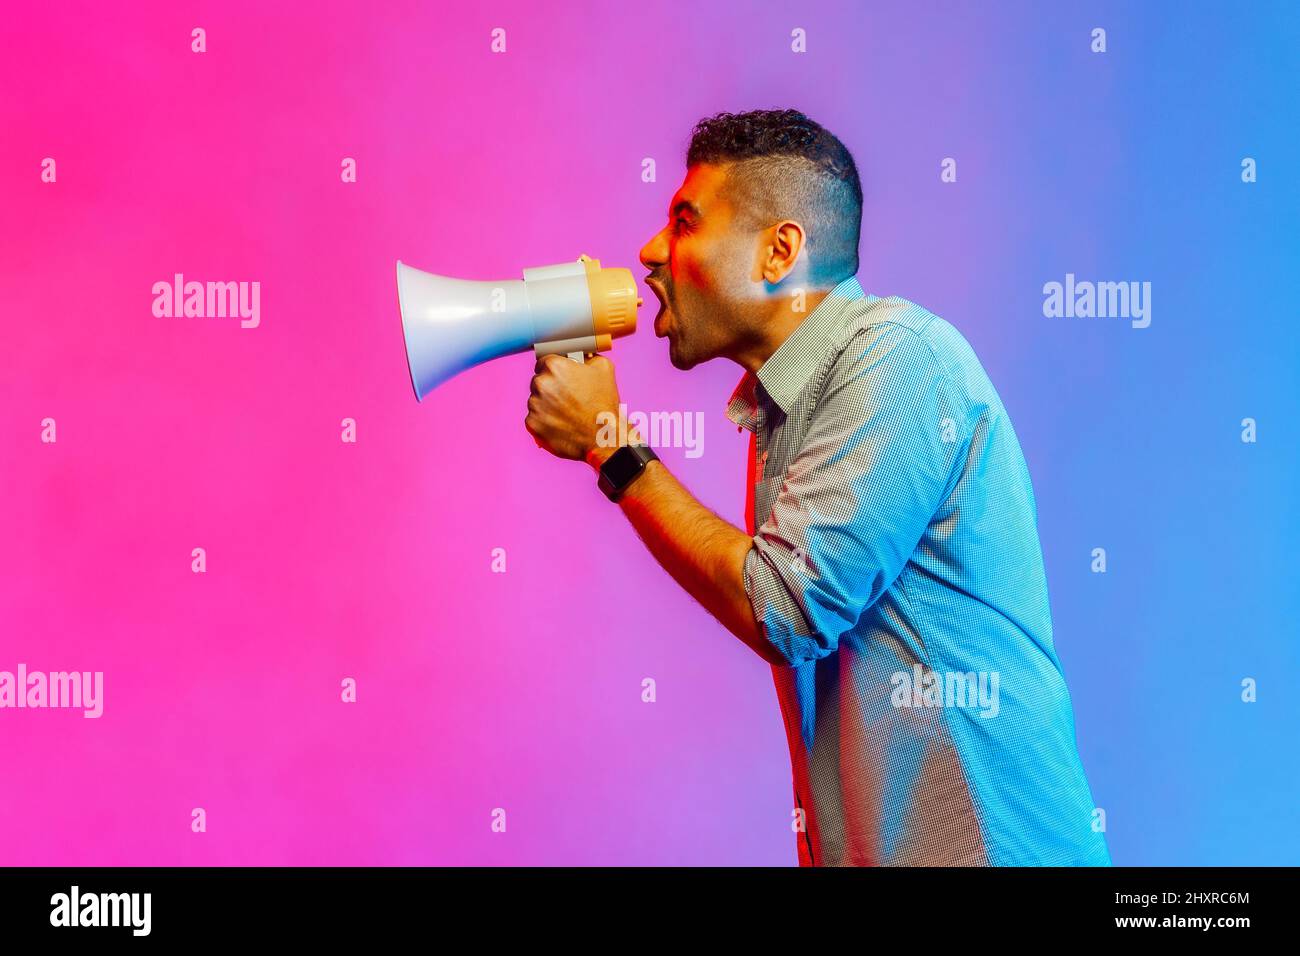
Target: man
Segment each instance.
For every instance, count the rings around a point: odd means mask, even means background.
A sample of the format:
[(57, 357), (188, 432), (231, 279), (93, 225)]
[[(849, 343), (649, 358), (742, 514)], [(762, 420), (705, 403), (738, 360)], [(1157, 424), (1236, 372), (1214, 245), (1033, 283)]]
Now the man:
[(771, 664), (790, 746), (796, 803), (792, 811), (801, 865), (1109, 865), (1109, 856), (1076, 747), (1070, 700), (1054, 645), (1033, 493), (1025, 461), (1005, 409), (967, 341), (947, 322), (902, 298), (865, 295), (856, 279), (862, 194), (854, 159), (836, 137), (797, 111), (722, 114), (698, 123), (688, 151), (686, 178), (670, 203), (669, 222), (639, 253), (661, 306), (654, 325), (679, 370), (722, 356), (746, 369), (726, 414), (751, 433), (748, 534), (717, 517), (697, 501), (635, 435), (626, 448), (601, 447), (597, 425), (621, 403), (611, 362), (601, 356), (584, 365), (556, 355), (539, 360), (525, 425), (541, 446), (561, 457), (587, 461), (660, 564), (729, 630)]

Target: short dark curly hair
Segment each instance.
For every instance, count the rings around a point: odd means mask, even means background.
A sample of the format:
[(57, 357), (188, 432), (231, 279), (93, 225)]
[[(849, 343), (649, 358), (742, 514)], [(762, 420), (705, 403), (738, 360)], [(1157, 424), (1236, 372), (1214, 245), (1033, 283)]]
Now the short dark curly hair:
[(729, 164), (727, 190), (732, 202), (762, 228), (786, 217), (799, 222), (808, 233), (808, 249), (819, 281), (836, 281), (857, 274), (863, 196), (858, 171), (851, 153), (836, 136), (798, 110), (786, 109), (715, 114), (696, 123), (686, 157), (687, 168), (699, 164)]

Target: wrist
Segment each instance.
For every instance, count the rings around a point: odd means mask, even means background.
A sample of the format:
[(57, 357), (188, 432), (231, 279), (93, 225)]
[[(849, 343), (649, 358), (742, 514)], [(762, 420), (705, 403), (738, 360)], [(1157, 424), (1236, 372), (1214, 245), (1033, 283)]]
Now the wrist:
[(597, 445), (589, 449), (585, 456), (586, 461), (594, 470), (599, 471), (601, 467), (616, 450), (618, 446), (605, 446)]
[(593, 445), (586, 453), (584, 457), (589, 466), (598, 472), (608, 459), (621, 447), (625, 445), (643, 445), (647, 444), (635, 429), (629, 428), (626, 433), (626, 441), (614, 443), (608, 445), (600, 444)]
[(617, 503), (624, 494), (642, 475), (648, 466), (658, 459), (653, 449), (638, 440), (638, 436), (628, 435), (624, 444), (612, 450), (598, 471), (597, 487), (612, 501)]

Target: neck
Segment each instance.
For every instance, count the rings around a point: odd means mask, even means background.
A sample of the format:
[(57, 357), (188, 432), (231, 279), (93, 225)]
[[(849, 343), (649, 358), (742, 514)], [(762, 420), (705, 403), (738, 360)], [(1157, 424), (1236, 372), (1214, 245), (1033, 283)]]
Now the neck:
[(828, 288), (805, 291), (802, 311), (796, 311), (793, 307), (793, 297), (789, 295), (778, 296), (766, 304), (764, 315), (756, 321), (754, 337), (741, 345), (732, 357), (735, 362), (751, 373), (755, 373), (793, 333), (811, 312), (815, 310), (832, 290)]

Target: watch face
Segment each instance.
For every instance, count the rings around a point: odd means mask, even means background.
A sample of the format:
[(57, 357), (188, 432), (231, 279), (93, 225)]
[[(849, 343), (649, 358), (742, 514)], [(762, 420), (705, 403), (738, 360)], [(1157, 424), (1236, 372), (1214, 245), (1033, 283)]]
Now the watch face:
[(616, 489), (620, 489), (624, 486), (642, 470), (644, 464), (636, 454), (628, 447), (621, 447), (607, 461), (602, 469), (606, 473), (609, 480)]
[(601, 467), (598, 484), (610, 500), (617, 501), (626, 487), (630, 483), (643, 471), (650, 461), (658, 460), (658, 456), (648, 445), (622, 446), (614, 452)]

